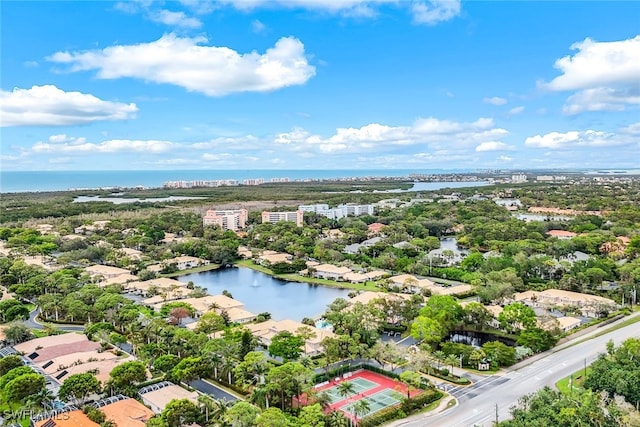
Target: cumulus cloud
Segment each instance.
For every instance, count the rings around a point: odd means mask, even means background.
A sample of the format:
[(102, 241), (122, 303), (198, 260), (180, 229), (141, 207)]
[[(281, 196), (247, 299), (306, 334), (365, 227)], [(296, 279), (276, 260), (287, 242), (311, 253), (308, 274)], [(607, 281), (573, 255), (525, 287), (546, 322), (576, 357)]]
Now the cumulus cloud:
[(586, 111), (623, 111), (627, 106), (640, 104), (640, 35), (630, 39), (610, 42), (597, 42), (588, 38), (572, 45), (571, 49), (577, 52), (557, 60), (554, 65), (562, 74), (549, 82), (539, 84), (542, 88), (552, 91), (577, 91), (568, 98), (563, 111), (568, 114), (575, 114)]
[(191, 38), (178, 36), (174, 34), (166, 34), (156, 41), (134, 45), (120, 45), (108, 47), (104, 49), (79, 52), (58, 52), (47, 58), (49, 61), (68, 65), (71, 72), (93, 70), (97, 70), (97, 78), (112, 79), (127, 77), (143, 79), (147, 81), (177, 85), (191, 91), (201, 92), (209, 96), (221, 96), (236, 92), (263, 92), (276, 90), (290, 86), (303, 84), (315, 75), (315, 67), (310, 65), (305, 55), (304, 44), (294, 37), (285, 37), (278, 40), (274, 46), (262, 54), (254, 51), (242, 54), (226, 47), (209, 46), (201, 45), (208, 40), (203, 37)]
[(202, 26), (202, 22), (198, 19), (193, 17), (188, 17), (183, 11), (171, 11), (164, 9), (152, 12), (149, 12), (148, 16), (152, 21), (175, 27), (190, 28), (199, 28)]
[(496, 97), (487, 97), (483, 99), (483, 102), (489, 104), (497, 106), (499, 106), (507, 104), (507, 99), (495, 96)]
[(12, 91), (0, 91), (0, 123), (2, 127), (15, 126), (60, 126), (86, 124), (97, 121), (110, 120), (122, 120), (134, 118), (138, 109), (134, 103), (128, 104), (103, 100), (93, 95), (79, 92), (66, 92), (53, 85), (45, 85), (24, 89), (16, 88)]
[(552, 132), (542, 135), (537, 135), (526, 138), (525, 145), (535, 148), (540, 148), (554, 150), (570, 150), (581, 147), (608, 147), (634, 144), (638, 145), (638, 140), (634, 132), (640, 130), (640, 124), (637, 123), (621, 129), (617, 132), (608, 132), (592, 130), (560, 132)]
[(460, 14), (461, 6), (459, 0), (431, 0), (427, 1), (418, 1), (413, 3), (411, 7), (414, 22), (421, 24), (434, 25), (440, 22), (449, 21)]
[(484, 142), (478, 145), (475, 149), (476, 152), (503, 151), (510, 150), (514, 149), (514, 147), (510, 145), (501, 142), (493, 141), (487, 141), (489, 142)]
[(492, 118), (481, 118), (473, 122), (457, 122), (432, 118), (419, 118), (411, 126), (392, 126), (374, 123), (357, 128), (338, 128), (333, 135), (326, 137), (311, 133), (301, 128), (295, 128), (289, 132), (281, 133), (275, 136), (274, 143), (283, 144), (294, 150), (302, 150), (310, 148), (314, 148), (324, 154), (363, 152), (393, 150), (403, 146), (415, 146), (419, 144), (426, 144), (435, 150), (442, 149), (449, 150), (456, 147), (466, 148), (485, 142), (496, 142), (496, 138), (500, 138), (508, 134), (506, 130), (495, 127)]

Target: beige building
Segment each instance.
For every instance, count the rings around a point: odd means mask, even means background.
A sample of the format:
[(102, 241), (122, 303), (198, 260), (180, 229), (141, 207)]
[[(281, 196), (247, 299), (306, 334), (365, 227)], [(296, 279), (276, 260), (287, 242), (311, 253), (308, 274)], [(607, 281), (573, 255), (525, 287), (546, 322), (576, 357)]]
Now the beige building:
[(313, 267), (312, 273), (313, 277), (321, 278), (331, 280), (345, 280), (345, 275), (352, 273), (351, 269), (347, 267), (341, 267), (335, 266), (331, 264), (321, 264)]
[(228, 230), (237, 231), (246, 227), (246, 223), (248, 222), (248, 211), (245, 209), (241, 209), (237, 210), (207, 210), (205, 215), (203, 218), (203, 226), (218, 225), (223, 230)]
[(122, 400), (102, 406), (98, 409), (104, 413), (106, 420), (111, 421), (118, 427), (144, 427), (149, 419), (155, 415), (153, 411), (152, 411), (136, 400), (131, 398), (127, 398)]
[(186, 269), (198, 267), (202, 265), (207, 265), (211, 263), (207, 260), (196, 257), (190, 256), (179, 256), (169, 259), (163, 260), (161, 264), (162, 267), (160, 269), (164, 268), (164, 266), (175, 265), (177, 269), (181, 271)]
[(602, 310), (614, 310), (618, 307), (614, 300), (598, 296), (556, 289), (548, 289), (543, 291), (528, 291), (514, 294), (513, 299), (533, 307), (539, 307), (548, 308), (552, 306), (577, 306), (582, 310), (582, 314), (587, 317), (597, 317)]
[(160, 291), (172, 291), (182, 287), (186, 287), (186, 284), (174, 279), (166, 278), (158, 278), (145, 281), (138, 281), (130, 282), (126, 284), (125, 289), (130, 292), (137, 293), (142, 295), (146, 295), (150, 289), (156, 289)]
[(300, 228), (303, 224), (303, 211), (297, 210), (299, 211), (278, 212), (274, 212), (262, 211), (262, 223), (274, 223), (282, 221), (287, 221), (294, 222)]
[(303, 353), (308, 356), (314, 356), (322, 353), (321, 343), (324, 338), (329, 337), (335, 337), (334, 333), (325, 329), (320, 329), (302, 323), (287, 319), (279, 321), (270, 320), (256, 324), (249, 324), (245, 326), (255, 336), (260, 340), (261, 344), (267, 347), (271, 344), (271, 341), (276, 334), (285, 331), (295, 334), (302, 332), (308, 332), (311, 336), (305, 340), (305, 344), (303, 349)]
[(161, 383), (145, 387), (138, 392), (144, 404), (151, 408), (152, 411), (156, 414), (161, 413), (169, 402), (175, 399), (187, 399), (197, 404), (198, 393), (192, 392), (172, 383), (166, 381)]
[[(243, 308), (244, 304), (241, 302), (221, 294), (219, 295), (208, 296), (197, 298), (187, 298), (179, 300), (190, 305), (195, 309), (198, 316), (210, 311), (226, 310), (228, 311), (233, 308)], [(159, 311), (166, 302), (162, 302), (155, 305), (154, 308)]]
[(130, 274), (130, 271), (126, 269), (110, 266), (96, 264), (91, 266), (86, 267), (85, 270), (89, 275), (93, 277), (100, 276), (106, 279), (112, 278), (126, 274)]
[(285, 263), (290, 263), (293, 258), (292, 255), (269, 250), (265, 250), (259, 255), (257, 259), (257, 263), (263, 265), (272, 265), (278, 263), (287, 262)]

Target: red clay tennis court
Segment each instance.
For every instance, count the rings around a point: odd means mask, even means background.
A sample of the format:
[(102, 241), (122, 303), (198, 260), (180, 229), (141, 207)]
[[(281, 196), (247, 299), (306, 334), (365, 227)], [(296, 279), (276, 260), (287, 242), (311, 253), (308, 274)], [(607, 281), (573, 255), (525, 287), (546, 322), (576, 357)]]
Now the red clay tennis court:
[[(369, 411), (364, 414), (360, 414), (359, 418), (363, 418), (387, 407), (396, 405), (401, 403), (402, 399), (407, 397), (407, 392), (410, 398), (420, 394), (421, 390), (409, 387), (405, 384), (401, 382), (367, 370), (359, 370), (352, 373), (348, 373), (339, 378), (335, 378), (327, 382), (319, 384), (314, 387), (315, 391), (327, 393), (331, 401), (330, 410), (339, 410), (345, 413), (349, 418), (355, 418), (353, 406), (359, 400), (366, 400), (369, 405)], [(338, 392), (338, 385), (348, 380), (354, 387), (354, 394), (346, 397), (342, 396)]]

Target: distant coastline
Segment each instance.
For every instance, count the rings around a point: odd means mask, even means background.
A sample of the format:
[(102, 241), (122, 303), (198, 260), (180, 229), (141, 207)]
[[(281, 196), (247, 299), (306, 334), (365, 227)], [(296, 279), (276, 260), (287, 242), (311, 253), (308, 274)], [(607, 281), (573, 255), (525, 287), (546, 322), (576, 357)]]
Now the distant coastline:
[(83, 189), (110, 189), (143, 187), (144, 188), (161, 188), (166, 181), (198, 181), (235, 180), (241, 182), (245, 180), (264, 179), (268, 181), (274, 178), (278, 179), (287, 178), (292, 181), (362, 178), (368, 177), (406, 179), (411, 175), (436, 175), (469, 174), (473, 172), (462, 170), (404, 170), (374, 169), (370, 170), (172, 170), (96, 171), (4, 171), (0, 172), (0, 193), (63, 191)]

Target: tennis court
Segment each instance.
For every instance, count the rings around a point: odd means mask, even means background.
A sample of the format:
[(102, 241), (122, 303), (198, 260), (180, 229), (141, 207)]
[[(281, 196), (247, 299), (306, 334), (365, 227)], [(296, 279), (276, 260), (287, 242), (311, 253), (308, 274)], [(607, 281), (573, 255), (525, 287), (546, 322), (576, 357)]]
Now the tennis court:
[[(368, 412), (364, 413), (361, 412), (358, 414), (361, 419), (387, 407), (396, 405), (401, 403), (400, 397), (398, 392), (390, 389), (385, 389), (377, 393), (365, 397), (361, 399), (367, 402), (369, 407)], [(356, 402), (341, 406), (340, 410), (348, 414), (355, 415), (354, 406)]]
[[(348, 381), (353, 385), (353, 393), (350, 395), (357, 395), (369, 390), (370, 390), (379, 386), (379, 384), (360, 377), (356, 377)], [(339, 386), (335, 386), (324, 390), (321, 390), (328, 395), (330, 399), (331, 404), (336, 403), (340, 401), (345, 400), (348, 396), (341, 395), (338, 391)]]

